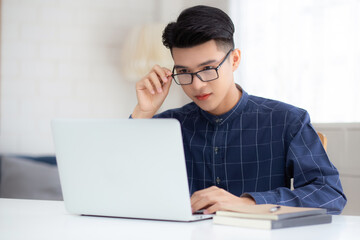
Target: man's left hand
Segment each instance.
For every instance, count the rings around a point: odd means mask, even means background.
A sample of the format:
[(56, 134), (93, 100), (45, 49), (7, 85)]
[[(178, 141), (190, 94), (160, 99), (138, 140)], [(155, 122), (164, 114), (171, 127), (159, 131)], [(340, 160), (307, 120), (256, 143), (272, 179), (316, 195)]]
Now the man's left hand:
[(207, 188), (196, 192), (192, 195), (191, 200), (192, 211), (195, 212), (199, 210), (204, 209), (204, 214), (210, 214), (214, 213), (219, 210), (225, 210), (230, 209), (235, 206), (244, 205), (254, 205), (257, 203), (250, 197), (239, 197), (232, 194), (223, 189), (213, 186), (211, 187)]

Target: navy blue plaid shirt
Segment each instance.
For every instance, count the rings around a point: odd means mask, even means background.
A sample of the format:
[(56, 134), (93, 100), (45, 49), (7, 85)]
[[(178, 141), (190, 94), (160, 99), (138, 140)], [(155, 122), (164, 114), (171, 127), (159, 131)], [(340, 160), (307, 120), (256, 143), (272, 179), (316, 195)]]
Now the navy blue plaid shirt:
[[(280, 102), (249, 95), (241, 89), (242, 96), (238, 103), (228, 112), (220, 116), (214, 116), (202, 110), (194, 103), (190, 103), (178, 109), (168, 110), (153, 117), (158, 118), (176, 118), (181, 124), (189, 185), (191, 194), (198, 190), (214, 186), (220, 187), (237, 196), (248, 194), (252, 196), (257, 204), (277, 204), (291, 206), (316, 207), (326, 208), (330, 214), (340, 214), (346, 203), (346, 198), (343, 192), (338, 172), (329, 159), (316, 132), (310, 122), (310, 117), (305, 110)], [(290, 179), (294, 178), (294, 190), (290, 190)]]

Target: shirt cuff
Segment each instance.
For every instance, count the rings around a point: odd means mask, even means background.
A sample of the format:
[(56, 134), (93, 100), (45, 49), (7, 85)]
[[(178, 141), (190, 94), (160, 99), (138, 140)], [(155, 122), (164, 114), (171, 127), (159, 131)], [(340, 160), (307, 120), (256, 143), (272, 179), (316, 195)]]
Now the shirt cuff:
[(257, 205), (258, 204), (277, 204), (277, 202), (276, 193), (272, 192), (251, 192), (247, 193), (244, 193), (240, 196), (243, 197), (250, 197), (254, 199)]

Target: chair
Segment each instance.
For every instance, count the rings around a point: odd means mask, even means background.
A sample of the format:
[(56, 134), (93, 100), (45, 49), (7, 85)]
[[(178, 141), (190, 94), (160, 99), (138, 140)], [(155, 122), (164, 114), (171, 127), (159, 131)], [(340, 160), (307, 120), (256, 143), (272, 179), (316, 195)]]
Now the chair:
[(327, 137), (323, 134), (321, 132), (317, 132), (318, 135), (322, 143), (325, 150), (326, 152), (327, 148)]

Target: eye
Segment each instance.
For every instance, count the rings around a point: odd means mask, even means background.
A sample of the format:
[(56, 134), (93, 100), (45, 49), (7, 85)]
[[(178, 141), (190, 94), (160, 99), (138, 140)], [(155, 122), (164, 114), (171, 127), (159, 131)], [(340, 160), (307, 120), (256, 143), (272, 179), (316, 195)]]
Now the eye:
[(207, 66), (202, 69), (205, 70), (213, 69), (215, 68), (211, 66)]
[(183, 73), (187, 73), (187, 69), (179, 69), (175, 71), (179, 74)]

